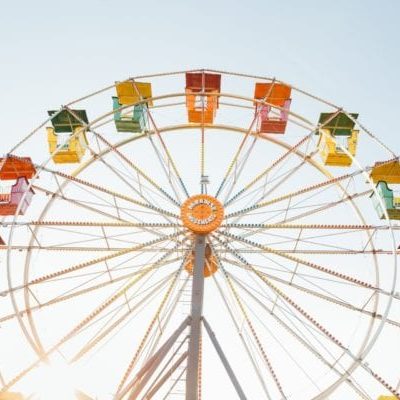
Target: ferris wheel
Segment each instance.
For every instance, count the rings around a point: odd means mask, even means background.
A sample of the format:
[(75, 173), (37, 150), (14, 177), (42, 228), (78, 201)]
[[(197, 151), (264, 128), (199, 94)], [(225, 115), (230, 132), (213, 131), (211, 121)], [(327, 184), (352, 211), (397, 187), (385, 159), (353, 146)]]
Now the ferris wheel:
[[(399, 399), (398, 340), (400, 324), (399, 295), (396, 291), (400, 194), (395, 194), (400, 181), (399, 157), (361, 123), (362, 117), (287, 83), (272, 78), (212, 70), (194, 70), (131, 77), (49, 111), (47, 119), (0, 159), (0, 213), (2, 217), (1, 246), (4, 270), (0, 292), (0, 325), (8, 341), (0, 367), (3, 386), (0, 399), (46, 399), (24, 381), (40, 382), (35, 374), (44, 366), (56, 387), (51, 398), (108, 399), (269, 399)], [(62, 387), (68, 371), (74, 370), (73, 386), (76, 392), (70, 395)], [(50, 367), (62, 364), (61, 380), (50, 374)]]

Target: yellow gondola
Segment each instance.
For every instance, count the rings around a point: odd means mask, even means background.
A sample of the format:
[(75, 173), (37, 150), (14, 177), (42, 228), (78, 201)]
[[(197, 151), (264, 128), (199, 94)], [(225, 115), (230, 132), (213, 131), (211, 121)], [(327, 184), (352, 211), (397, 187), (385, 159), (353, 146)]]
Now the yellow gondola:
[(52, 158), (55, 163), (79, 163), (84, 155), (88, 142), (86, 136), (86, 131), (83, 124), (88, 124), (88, 119), (85, 110), (71, 110), (65, 109), (58, 113), (55, 111), (50, 111), (48, 112), (50, 116), (55, 115), (51, 120), (53, 127), (47, 127), (47, 137), (50, 155), (57, 150), (58, 150), (57, 154), (52, 155)]
[(55, 163), (79, 163), (84, 155), (88, 143), (84, 129), (80, 127), (75, 128), (74, 135), (56, 135), (53, 127), (47, 127), (47, 133), (49, 149), (50, 155), (58, 149), (60, 150), (51, 157)]
[(400, 163), (398, 159), (388, 161), (384, 162), (376, 162), (374, 166), (371, 171), (370, 176), (373, 182), (376, 183), (379, 181), (383, 181), (387, 183), (396, 184), (400, 184)]
[(397, 185), (400, 184), (400, 164), (399, 160), (395, 159), (384, 162), (377, 162), (371, 170), (370, 177), (375, 184), (376, 182), (376, 190), (378, 194), (377, 196), (374, 192), (371, 196), (374, 206), (380, 219), (386, 219), (384, 210), (381, 205), (381, 201), (382, 201), (389, 217), (389, 219), (400, 220), (400, 193), (389, 187), (388, 183)]
[(341, 149), (344, 148), (354, 157), (356, 153), (358, 136), (359, 131), (354, 129), (355, 124), (354, 120), (358, 118), (358, 114), (347, 114), (343, 112), (337, 113), (321, 113), (318, 123), (320, 127), (317, 133), (320, 136), (318, 146), (321, 157), (325, 165), (346, 167), (352, 165), (352, 158)]
[[(339, 139), (331, 134), (330, 130), (326, 129), (319, 129), (320, 136), (318, 144), (319, 151), (322, 159), (325, 165), (334, 166), (339, 166), (346, 167), (352, 165), (352, 158), (347, 154), (338, 146), (338, 142), (344, 139)], [(352, 130), (351, 135), (347, 137), (344, 137), (345, 141), (341, 143), (353, 157), (356, 155), (358, 136), (359, 130)]]
[[(151, 83), (144, 82), (128, 81), (122, 82), (116, 82), (116, 88), (118, 99), (119, 105), (128, 105), (135, 104), (139, 102), (144, 99), (148, 99), (152, 98), (152, 90)], [(153, 106), (153, 102), (150, 100), (145, 104), (149, 107)]]

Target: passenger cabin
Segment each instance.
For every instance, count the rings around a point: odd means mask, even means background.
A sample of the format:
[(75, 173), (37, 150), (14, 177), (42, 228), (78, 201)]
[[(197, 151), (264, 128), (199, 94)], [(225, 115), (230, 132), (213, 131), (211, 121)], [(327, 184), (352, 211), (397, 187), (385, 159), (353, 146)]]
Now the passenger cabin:
[(382, 200), (385, 209), (386, 209), (389, 219), (400, 220), (400, 190), (394, 190), (387, 184), (396, 185), (395, 188), (400, 189), (400, 177), (400, 163), (398, 159), (394, 159), (386, 162), (377, 162), (372, 169), (370, 175), (371, 180), (376, 184), (376, 190), (378, 194), (377, 196), (375, 192), (371, 195), (372, 202), (380, 219), (385, 219), (385, 211), (382, 206), (380, 200)]
[[(86, 112), (85, 110), (72, 110), (64, 109), (59, 113), (57, 114), (58, 111), (48, 111), (49, 116), (54, 116), (51, 120), (53, 127), (46, 127), (49, 151), (55, 163), (79, 163), (84, 155), (88, 144), (86, 136), (86, 132), (85, 125), (89, 123)], [(57, 151), (54, 155), (53, 153)]]
[[(321, 113), (318, 123), (319, 127), (317, 134), (319, 134), (319, 139), (318, 146), (321, 157), (325, 165), (332, 166), (338, 166), (347, 167), (352, 164), (352, 158), (344, 152), (343, 148), (347, 150), (352, 156), (356, 155), (358, 136), (359, 131), (354, 129), (355, 123), (347, 114), (341, 112), (336, 114), (334, 113)], [(356, 120), (358, 115), (354, 113), (349, 115)]]
[[(212, 253), (212, 251), (209, 244), (206, 244), (205, 251), (205, 263), (203, 269), (203, 271), (204, 277), (208, 277), (212, 275), (218, 270), (217, 261), (215, 257)], [(193, 250), (192, 253), (185, 265), (185, 269), (188, 273), (192, 275), (193, 273), (194, 264), (195, 260), (195, 255)]]
[(259, 102), (255, 102), (256, 109), (255, 110), (257, 118), (257, 131), (261, 133), (284, 134), (286, 129), (288, 118), (291, 101), (291, 87), (284, 84), (271, 82), (272, 83), (256, 83), (254, 95), (254, 99), (269, 103), (267, 104), (260, 104)]
[[(186, 73), (186, 85), (185, 89), (186, 97), (186, 104), (188, 115), (188, 121), (195, 123), (203, 123), (212, 124), (216, 115), (216, 111), (219, 106), (219, 97), (221, 86), (221, 75), (202, 72), (198, 73)], [(205, 93), (204, 95), (200, 95), (200, 93)]]
[(144, 104), (138, 104), (134, 106), (133, 110), (128, 111), (124, 110), (120, 110), (121, 104), (120, 105), (118, 97), (113, 97), (114, 121), (118, 132), (130, 132), (134, 133), (141, 132), (147, 128), (147, 106)]
[(24, 215), (26, 211), (32, 200), (34, 193), (31, 187), (28, 190), (29, 184), (28, 180), (24, 177), (19, 177), (16, 181), (16, 183), (9, 187), (5, 186), (1, 186), (0, 197), (0, 215), (4, 216), (7, 215), (14, 215), (25, 193), (26, 195), (20, 207), (19, 215)]
[(145, 82), (138, 82), (131, 80), (127, 81), (121, 82), (116, 82), (116, 89), (117, 93), (118, 101), (120, 105), (133, 105), (142, 101), (149, 99), (146, 103), (148, 107), (153, 106), (152, 97), (152, 90), (151, 83)]
[(9, 155), (8, 156), (0, 159), (0, 180), (14, 180), (24, 176), (27, 179), (31, 179), (36, 172), (35, 168), (30, 157), (20, 157)]
[[(20, 216), (25, 213), (32, 200), (34, 192), (32, 189), (28, 189), (29, 184), (28, 179), (30, 179), (37, 173), (30, 157), (20, 157), (9, 155), (8, 156), (0, 159), (0, 178), (1, 182), (0, 191), (0, 215), (14, 215), (21, 200), (25, 193), (27, 193), (19, 211)], [(5, 186), (5, 181), (14, 181), (14, 183)]]

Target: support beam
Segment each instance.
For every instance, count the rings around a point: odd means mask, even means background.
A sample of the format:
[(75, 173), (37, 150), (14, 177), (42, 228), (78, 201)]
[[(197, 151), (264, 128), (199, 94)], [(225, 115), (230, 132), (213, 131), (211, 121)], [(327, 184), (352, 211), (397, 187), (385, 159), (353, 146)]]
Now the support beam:
[(203, 303), (204, 285), (205, 242), (205, 235), (196, 235), (195, 240), (194, 258), (195, 258), (193, 273), (192, 293), (191, 304), (191, 321), (187, 370), (186, 377), (186, 400), (198, 400), (199, 387), (198, 387), (200, 346), (201, 328), (201, 323)]
[(163, 384), (168, 380), (181, 364), (187, 357), (188, 352), (187, 351), (181, 355), (171, 367), (167, 371), (148, 393), (143, 399), (144, 400), (151, 400)]
[(234, 387), (240, 399), (241, 400), (247, 400), (247, 399), (228, 361), (218, 341), (217, 340), (215, 335), (205, 318), (203, 318), (203, 323), (206, 330), (210, 339), (214, 346), (217, 352)]
[(144, 365), (131, 381), (127, 384), (125, 388), (115, 395), (114, 400), (121, 400), (127, 395), (129, 391), (132, 391), (130, 395), (129, 394), (129, 399), (136, 399), (139, 394), (156, 370), (158, 368), (169, 351), (178, 338), (186, 328), (189, 323), (189, 318), (186, 318), (178, 328), (159, 349), (153, 356), (148, 359)]

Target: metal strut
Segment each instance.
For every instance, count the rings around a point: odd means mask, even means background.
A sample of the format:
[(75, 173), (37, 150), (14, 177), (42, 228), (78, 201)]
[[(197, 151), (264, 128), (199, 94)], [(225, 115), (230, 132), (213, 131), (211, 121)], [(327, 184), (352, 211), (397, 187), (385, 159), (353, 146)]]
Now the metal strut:
[(195, 239), (194, 258), (195, 259), (193, 271), (192, 296), (191, 301), (191, 314), (190, 331), (188, 357), (186, 379), (186, 400), (198, 400), (199, 386), (198, 388), (199, 366), (200, 347), (201, 327), (201, 322), (203, 305), (204, 283), (205, 244), (205, 235), (196, 235)]

